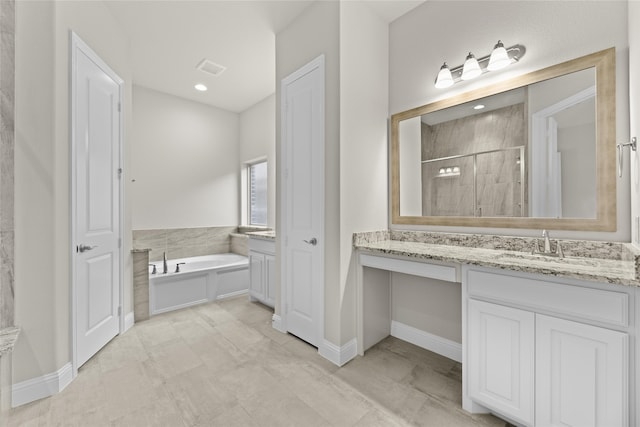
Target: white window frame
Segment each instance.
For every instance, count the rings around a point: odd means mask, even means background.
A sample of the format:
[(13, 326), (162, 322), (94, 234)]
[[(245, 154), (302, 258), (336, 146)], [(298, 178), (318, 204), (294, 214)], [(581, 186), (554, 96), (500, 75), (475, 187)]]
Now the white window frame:
[(261, 163), (265, 163), (267, 167), (267, 178), (268, 180), (269, 168), (269, 163), (267, 157), (262, 157), (246, 162), (242, 164), (241, 182), (242, 193), (241, 196), (241, 208), (242, 216), (241, 221), (243, 225), (254, 227), (267, 227), (268, 223), (268, 181), (267, 184), (267, 216), (264, 224), (251, 224), (251, 204), (250, 200), (251, 194), (251, 180), (250, 175), (251, 167)]

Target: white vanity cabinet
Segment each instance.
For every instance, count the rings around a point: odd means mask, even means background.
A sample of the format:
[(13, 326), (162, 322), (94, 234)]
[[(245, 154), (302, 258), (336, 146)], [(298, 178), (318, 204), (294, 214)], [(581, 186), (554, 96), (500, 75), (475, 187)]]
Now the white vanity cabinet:
[(250, 282), (249, 291), (251, 299), (259, 301), (264, 304), (274, 308), (275, 301), (275, 241), (255, 238), (249, 238), (249, 260)]
[(544, 277), (466, 266), (463, 275), (463, 297), (466, 314), (463, 351), (466, 364), (463, 377), (467, 410), (479, 412), (479, 405), (519, 424), (531, 426), (629, 426), (629, 311), (632, 292), (605, 289), (601, 286), (568, 281), (551, 282)]
[(534, 361), (535, 315), (531, 312), (471, 299), (468, 303), (468, 369), (468, 393), (473, 400), (506, 414), (514, 421), (527, 425), (533, 425), (534, 405)]

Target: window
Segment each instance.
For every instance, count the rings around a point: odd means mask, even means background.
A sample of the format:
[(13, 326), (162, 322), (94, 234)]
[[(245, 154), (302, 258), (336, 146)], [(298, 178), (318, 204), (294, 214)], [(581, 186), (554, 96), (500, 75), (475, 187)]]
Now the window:
[(267, 161), (256, 163), (248, 165), (248, 213), (249, 225), (267, 226)]

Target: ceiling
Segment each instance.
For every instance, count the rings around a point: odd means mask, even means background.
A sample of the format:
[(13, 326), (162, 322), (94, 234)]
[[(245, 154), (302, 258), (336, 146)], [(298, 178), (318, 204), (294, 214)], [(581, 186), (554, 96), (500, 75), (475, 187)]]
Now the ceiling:
[[(152, 1), (131, 0), (127, 1), (107, 1), (106, 3), (130, 40), (134, 84), (235, 112), (241, 112), (275, 92), (275, 35), (285, 28), (311, 4), (311, 0), (258, 0)], [(385, 22), (390, 22), (423, 2), (404, 0), (364, 0)], [(227, 68), (217, 78), (195, 68), (205, 58)], [(196, 83), (205, 84), (209, 89), (205, 92), (198, 92), (193, 88)]]

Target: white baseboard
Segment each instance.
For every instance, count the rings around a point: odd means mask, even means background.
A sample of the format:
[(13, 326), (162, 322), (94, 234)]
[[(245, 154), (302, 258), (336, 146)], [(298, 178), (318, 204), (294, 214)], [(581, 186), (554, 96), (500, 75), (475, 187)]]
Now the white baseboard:
[(462, 344), (434, 335), (413, 327), (392, 320), (391, 325), (391, 336), (398, 338), (411, 343), (415, 345), (446, 357), (456, 361), (462, 363)]
[(274, 314), (272, 316), (272, 327), (282, 333), (288, 332), (284, 329), (281, 316)]
[(51, 373), (12, 385), (12, 407), (16, 407), (47, 397), (51, 396), (60, 392), (70, 384), (73, 379), (72, 364), (69, 362), (55, 372)]
[(328, 341), (324, 340), (319, 349), (319, 354), (336, 365), (338, 366), (342, 366), (352, 359), (356, 357), (357, 353), (357, 341), (355, 338), (344, 345), (340, 347)]
[(215, 299), (218, 300), (222, 300), (228, 298), (239, 296), (248, 293), (248, 289), (244, 289), (242, 290), (236, 291), (225, 294), (218, 295)]
[(134, 314), (135, 313), (131, 312), (125, 315), (124, 324), (124, 329), (123, 333), (127, 331), (133, 327), (134, 325)]

